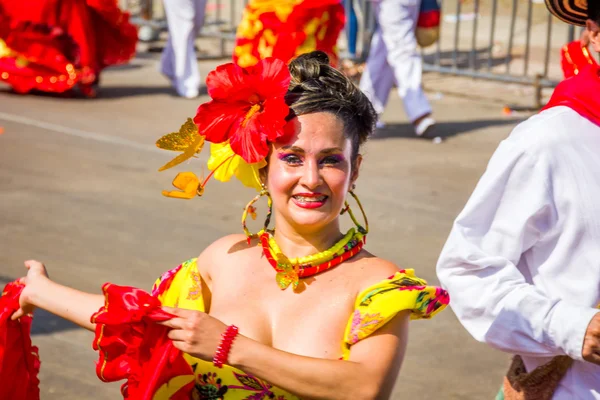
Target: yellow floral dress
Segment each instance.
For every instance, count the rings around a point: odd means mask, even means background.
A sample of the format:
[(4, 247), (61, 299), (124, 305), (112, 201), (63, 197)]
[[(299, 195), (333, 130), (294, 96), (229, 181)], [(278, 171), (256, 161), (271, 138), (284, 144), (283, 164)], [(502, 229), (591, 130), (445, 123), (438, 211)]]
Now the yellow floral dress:
[[(390, 277), (366, 289), (357, 297), (354, 311), (349, 318), (342, 343), (342, 359), (347, 359), (350, 354), (351, 346), (370, 335), (389, 321), (399, 312), (405, 310), (412, 310), (411, 319), (429, 319), (443, 309), (449, 303), (449, 297), (443, 289), (430, 286), (423, 280), (415, 276), (413, 269), (401, 270)], [(176, 377), (158, 390), (155, 395), (154, 400), (165, 400), (182, 387), (195, 379), (194, 400), (239, 400), (243, 399), (256, 400), (268, 399), (283, 400), (299, 399), (298, 397), (263, 380), (226, 365), (217, 369), (213, 364), (184, 354), (185, 359), (192, 365), (195, 375)], [(153, 286), (152, 295), (157, 296), (163, 305), (201, 311), (205, 311), (202, 295), (201, 278), (194, 258), (163, 274)]]

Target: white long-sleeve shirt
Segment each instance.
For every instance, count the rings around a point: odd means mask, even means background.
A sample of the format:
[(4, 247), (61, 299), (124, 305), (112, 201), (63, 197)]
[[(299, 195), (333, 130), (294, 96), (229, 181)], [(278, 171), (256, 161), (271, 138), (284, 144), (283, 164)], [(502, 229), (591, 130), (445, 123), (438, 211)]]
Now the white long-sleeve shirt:
[(600, 366), (582, 360), (583, 337), (600, 301), (600, 128), (571, 109), (560, 106), (544, 111), (517, 126), (510, 136), (500, 144), (466, 206), (457, 218), (438, 262), (437, 273), (443, 287), (449, 291), (452, 309), (466, 329), (478, 340), (503, 351), (521, 355), (528, 371), (550, 361), (553, 356), (566, 354), (576, 360), (561, 382), (553, 399), (600, 399)]

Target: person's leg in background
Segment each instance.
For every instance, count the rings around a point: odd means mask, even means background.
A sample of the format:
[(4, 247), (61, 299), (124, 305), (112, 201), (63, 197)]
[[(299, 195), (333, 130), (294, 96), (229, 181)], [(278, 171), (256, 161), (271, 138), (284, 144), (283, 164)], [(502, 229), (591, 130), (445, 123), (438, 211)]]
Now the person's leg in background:
[[(382, 38), (381, 29), (377, 28), (372, 38), (369, 53), (359, 86), (372, 103), (375, 110), (379, 116), (383, 113), (387, 104), (390, 93), (395, 83), (394, 72), (387, 60), (387, 50)], [(383, 127), (384, 125), (380, 118), (377, 121), (377, 127)]]
[(203, 24), (206, 0), (164, 0), (164, 5), (169, 31), (169, 36), (167, 45), (163, 52), (161, 60), (161, 72), (170, 79), (179, 96), (190, 98), (198, 97), (201, 80), (194, 46), (195, 40)]
[(167, 40), (166, 45), (162, 52), (161, 57), (159, 68), (159, 71), (173, 83), (175, 78), (175, 56), (173, 46), (173, 38), (171, 34), (169, 34)]
[(387, 50), (387, 61), (393, 70), (398, 89), (399, 96), (402, 98), (405, 111), (414, 128), (417, 135), (423, 135), (435, 122), (431, 117), (432, 108), (424, 93), (422, 86), (422, 58), (418, 52), (415, 31), (420, 5), (420, 0), (381, 0), (376, 13), (383, 41)]
[(201, 31), (204, 24), (205, 17), (205, 13), (208, 0), (194, 0), (195, 13), (194, 14), (194, 25), (195, 37), (198, 37)]
[(347, 39), (348, 49), (347, 48), (348, 53), (347, 57), (352, 60), (356, 60), (356, 53), (358, 30), (358, 22), (356, 13), (354, 7), (353, 0), (344, 0), (343, 3), (345, 9), (346, 19), (347, 23), (345, 29)]

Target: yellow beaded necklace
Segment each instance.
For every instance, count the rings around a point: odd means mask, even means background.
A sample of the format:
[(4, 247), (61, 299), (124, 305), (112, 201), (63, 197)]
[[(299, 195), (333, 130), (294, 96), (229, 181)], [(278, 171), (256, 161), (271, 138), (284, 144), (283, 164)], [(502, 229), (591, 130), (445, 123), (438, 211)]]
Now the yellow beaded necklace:
[[(345, 236), (330, 248), (326, 250), (312, 255), (296, 258), (289, 258), (285, 262), (293, 266), (298, 266), (301, 268), (307, 266), (315, 266), (324, 262), (326, 262), (340, 255), (347, 250), (348, 243), (352, 241), (362, 241), (364, 234), (359, 232), (354, 228), (351, 228), (345, 235)], [(277, 260), (277, 255), (283, 255), (273, 236), (269, 234), (268, 242), (271, 253), (274, 254)]]

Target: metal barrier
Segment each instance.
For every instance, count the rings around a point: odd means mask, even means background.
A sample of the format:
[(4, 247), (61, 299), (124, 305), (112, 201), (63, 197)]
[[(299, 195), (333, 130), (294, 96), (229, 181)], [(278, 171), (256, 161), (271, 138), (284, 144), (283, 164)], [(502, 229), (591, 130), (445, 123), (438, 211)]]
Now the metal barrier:
[[(561, 46), (575, 39), (576, 33), (574, 27), (557, 20), (547, 11), (543, 0), (445, 0), (442, 4), (441, 39), (433, 46), (421, 50), (424, 60), (423, 71), (464, 76), (475, 78), (528, 85), (535, 87), (534, 103), (536, 108), (541, 106), (542, 88), (553, 87), (563, 78), (559, 59)], [(363, 8), (365, 17), (363, 33), (367, 35), (372, 34), (371, 27), (375, 26), (372, 1), (362, 0), (358, 3)], [(363, 50), (363, 58), (368, 51), (367, 46)]]
[[(443, 0), (440, 40), (434, 45), (422, 50), (424, 71), (458, 75), (475, 78), (530, 85), (536, 88), (534, 101), (536, 106), (540, 106), (542, 88), (555, 86), (562, 78), (559, 59), (561, 47), (579, 35), (573, 27), (553, 18), (546, 9), (543, 0)], [(219, 41), (216, 57), (230, 58), (226, 43), (235, 39), (235, 31), (248, 0), (209, 0), (207, 4), (206, 21), (200, 36), (215, 38)], [(155, 40), (159, 32), (167, 28), (161, 0), (120, 0), (122, 5), (132, 13), (134, 22), (141, 26), (140, 39)], [(359, 18), (358, 41), (359, 60), (367, 57), (371, 36), (376, 28), (373, 0), (343, 0), (345, 7), (352, 3)], [(342, 49), (346, 43), (346, 35), (342, 35), (340, 42)], [(143, 28), (152, 31), (145, 38)]]

